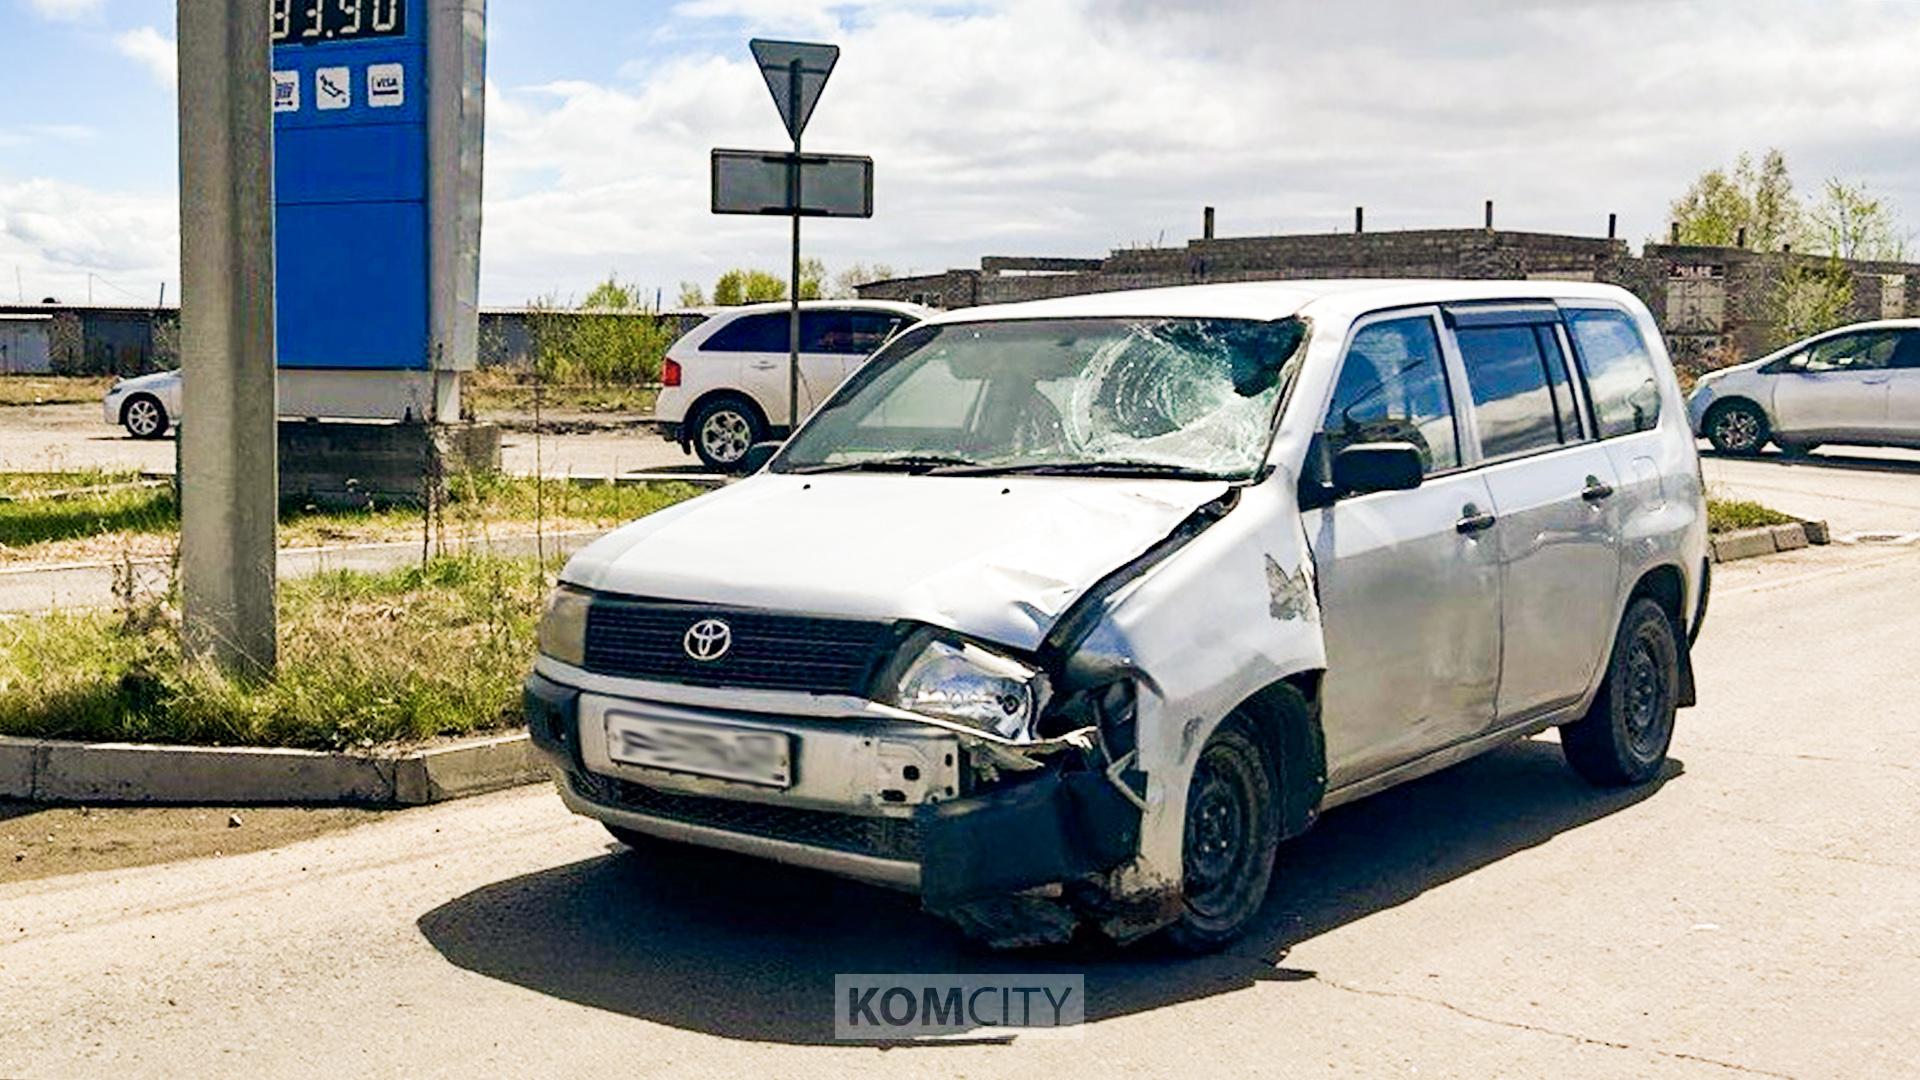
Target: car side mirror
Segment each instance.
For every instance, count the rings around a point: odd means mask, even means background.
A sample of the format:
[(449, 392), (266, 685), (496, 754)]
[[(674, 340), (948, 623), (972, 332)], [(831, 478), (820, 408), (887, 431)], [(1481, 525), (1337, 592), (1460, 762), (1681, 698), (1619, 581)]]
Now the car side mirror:
[(784, 443), (777, 441), (767, 441), (752, 445), (741, 459), (740, 466), (742, 472), (746, 474), (756, 473), (762, 470), (778, 451), (783, 447)]
[(1420, 487), (1424, 478), (1424, 461), (1418, 448), (1408, 442), (1379, 442), (1352, 445), (1344, 448), (1335, 457), (1332, 470), (1334, 487), (1342, 494), (1363, 494), (1382, 491), (1411, 490)]

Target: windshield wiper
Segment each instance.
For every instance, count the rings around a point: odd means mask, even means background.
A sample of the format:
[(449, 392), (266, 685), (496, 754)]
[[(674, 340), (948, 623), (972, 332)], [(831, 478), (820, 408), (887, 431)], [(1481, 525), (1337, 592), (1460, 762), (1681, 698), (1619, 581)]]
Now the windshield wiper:
[(785, 471), (795, 474), (804, 475), (862, 471), (916, 473), (961, 468), (980, 467), (979, 463), (970, 459), (945, 455), (908, 454), (877, 457), (838, 463), (796, 467)]
[(959, 476), (994, 476), (1017, 475), (1061, 476), (1079, 475), (1217, 480), (1224, 479), (1216, 473), (1192, 467), (1161, 462), (1127, 461), (1082, 461), (1078, 462), (1044, 462), (992, 465), (949, 466), (935, 470), (936, 475)]

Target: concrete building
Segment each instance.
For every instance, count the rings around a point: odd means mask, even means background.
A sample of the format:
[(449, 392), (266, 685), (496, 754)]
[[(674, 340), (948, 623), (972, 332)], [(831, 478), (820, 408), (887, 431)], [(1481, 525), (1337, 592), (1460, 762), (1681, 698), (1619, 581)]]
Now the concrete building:
[[(1637, 255), (1619, 239), (1482, 228), (1195, 239), (1182, 247), (1119, 248), (1102, 259), (986, 257), (979, 268), (879, 281), (858, 287), (861, 297), (915, 302), (948, 309), (1091, 292), (1228, 281), (1341, 278), (1561, 279), (1621, 284), (1645, 301), (1662, 324), (1676, 357), (1696, 367), (1712, 367), (1762, 354), (1784, 343), (1777, 297), (1790, 267), (1826, 271), (1836, 264), (1824, 258), (1732, 248), (1649, 244)], [(1853, 286), (1847, 321), (1920, 314), (1920, 264), (1851, 261), (1837, 265)]]

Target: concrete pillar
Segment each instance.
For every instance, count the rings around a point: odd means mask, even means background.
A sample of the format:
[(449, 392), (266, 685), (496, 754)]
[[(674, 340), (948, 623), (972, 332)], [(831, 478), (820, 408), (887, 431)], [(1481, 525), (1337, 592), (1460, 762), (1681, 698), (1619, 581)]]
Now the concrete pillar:
[(1210, 240), (1215, 239), (1215, 230), (1216, 218), (1215, 207), (1208, 206), (1203, 209), (1203, 239)]
[(258, 0), (178, 0), (180, 199), (182, 278), (181, 346), (184, 396), (180, 452), (182, 525), (181, 562), (185, 645), (190, 655), (210, 659), (231, 672), (271, 672), (276, 660), (277, 420), (274, 317), (273, 148), (269, 5)]
[(1354, 213), (1354, 230), (1355, 234), (1359, 234), (1364, 233), (1364, 207), (1356, 206)]

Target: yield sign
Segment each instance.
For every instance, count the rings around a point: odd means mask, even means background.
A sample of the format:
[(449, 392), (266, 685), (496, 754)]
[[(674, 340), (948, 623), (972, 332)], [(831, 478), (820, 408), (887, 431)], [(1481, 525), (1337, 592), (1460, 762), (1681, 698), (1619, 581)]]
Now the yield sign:
[(798, 142), (840, 54), (839, 46), (755, 39), (750, 46), (790, 134)]

